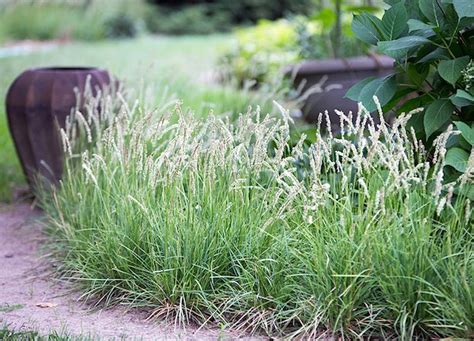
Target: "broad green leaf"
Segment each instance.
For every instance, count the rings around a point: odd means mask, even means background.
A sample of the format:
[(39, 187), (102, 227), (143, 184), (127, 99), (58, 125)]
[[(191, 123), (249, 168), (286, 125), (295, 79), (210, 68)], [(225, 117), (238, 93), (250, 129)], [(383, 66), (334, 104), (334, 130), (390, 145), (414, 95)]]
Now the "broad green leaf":
[(462, 187), (457, 187), (454, 189), (454, 193), (459, 196), (461, 195), (464, 196), (472, 201), (474, 201), (474, 185), (469, 183), (465, 183)]
[(469, 153), (462, 149), (457, 147), (453, 147), (455, 148), (451, 148), (447, 151), (445, 160), (445, 164), (450, 166), (454, 168), (458, 171), (462, 173), (466, 171), (468, 159), (469, 159)]
[(364, 5), (360, 6), (356, 5), (345, 5), (343, 8), (343, 10), (349, 12), (358, 14), (363, 12), (374, 13), (378, 12), (380, 10), (379, 7), (373, 6), (368, 6)]
[(430, 104), (426, 110), (424, 118), (424, 124), (426, 136), (427, 139), (436, 131), (449, 121), (454, 110), (454, 107), (451, 102), (447, 99), (437, 99)]
[(439, 47), (427, 54), (418, 61), (417, 63), (423, 63), (430, 62), (434, 60), (447, 60), (449, 59), (449, 55), (445, 49)]
[(467, 142), (465, 138), (461, 135), (458, 135), (458, 143), (460, 147), (466, 150), (469, 150), (474, 147), (471, 143)]
[(433, 24), (434, 24), (440, 28), (444, 22), (443, 11), (446, 5), (441, 3), (436, 0), (419, 0), (419, 7), (424, 16)]
[[(452, 135), (449, 136), (445, 144), (445, 148), (449, 149), (450, 148), (457, 146), (460, 146), (460, 141), (463, 140), (461, 136), (452, 134)], [(461, 148), (463, 148), (462, 145)]]
[(474, 145), (474, 129), (470, 127), (465, 123), (460, 121), (453, 122), (460, 131), (461, 131), (461, 134), (465, 140), (471, 144), (473, 147)]
[(428, 24), (416, 19), (409, 19), (407, 23), (409, 28), (409, 32), (411, 32), (419, 30), (432, 30), (435, 26)]
[[(428, 107), (426, 106), (434, 100), (426, 94), (424, 94), (407, 100), (395, 111), (399, 114), (403, 113), (407, 113), (415, 109)], [(417, 136), (422, 137), (424, 134), (424, 124), (423, 124), (425, 112), (424, 111), (414, 114), (408, 122), (408, 127), (414, 127)]]
[(432, 37), (436, 35), (435, 31), (432, 29), (423, 29), (425, 30), (420, 30), (416, 31), (416, 35), (419, 36), (426, 38), (428, 38)]
[(396, 92), (397, 86), (396, 78), (392, 75), (385, 77), (372, 80), (365, 85), (360, 91), (359, 100), (366, 108), (369, 112), (375, 111), (377, 107), (373, 99), (376, 95), (382, 107), (389, 102)]
[(458, 89), (455, 95), (452, 95), (450, 98), (451, 102), (455, 105), (459, 107), (463, 107), (471, 105), (474, 105), (474, 96), (473, 96), (464, 90)]
[(419, 112), (417, 113), (411, 117), (407, 123), (407, 127), (413, 128), (415, 131), (416, 135), (422, 139), (424, 139), (424, 131), (423, 122), (425, 113), (423, 112)]
[(409, 19), (408, 22), (409, 32), (415, 32), (416, 36), (421, 36), (427, 38), (434, 36), (436, 34), (433, 29), (435, 26), (424, 23), (422, 21), (415, 19)]
[(449, 136), (445, 146), (448, 149), (452, 147), (459, 147), (465, 150), (470, 150), (473, 146), (468, 142), (466, 140), (461, 134), (457, 134), (455, 135), (451, 135)]
[(460, 18), (465, 17), (474, 17), (474, 1), (472, 0), (453, 0), (453, 4), (455, 9), (457, 13)]
[(360, 93), (363, 87), (364, 87), (370, 82), (375, 79), (377, 78), (375, 77), (370, 77), (360, 81), (354, 85), (346, 92), (345, 97), (358, 102), (360, 101)]
[(405, 8), (402, 3), (397, 3), (387, 10), (386, 10), (382, 19), (382, 23), (381, 27), (384, 34), (385, 40), (390, 40), (397, 39), (401, 34), (407, 30), (407, 13)]
[(420, 47), (426, 44), (431, 43), (431, 41), (424, 37), (418, 36), (407, 36), (395, 40), (389, 41), (381, 41), (377, 44), (380, 50), (384, 53), (396, 59), (403, 57), (411, 48)]
[(407, 113), (415, 109), (428, 107), (426, 106), (433, 101), (431, 97), (426, 94), (422, 95), (418, 95), (413, 98), (407, 100), (397, 109), (397, 113)]
[(457, 137), (457, 145), (463, 149), (467, 150), (471, 150), (472, 146), (473, 148), (474, 146), (472, 145), (468, 142), (466, 140), (462, 135), (456, 135), (453, 137)]
[(429, 65), (427, 64), (413, 64), (409, 63), (407, 69), (407, 75), (409, 79), (412, 83), (418, 87), (422, 87), (421, 86), (427, 77), (427, 76), (429, 72)]
[(380, 29), (376, 28), (381, 26), (381, 22), (378, 18), (371, 14), (367, 13), (363, 13), (360, 15), (354, 15), (352, 23), (352, 29), (356, 36), (361, 40), (365, 42), (370, 44), (375, 45), (381, 40), (381, 35), (379, 30)]
[[(445, 37), (453, 37), (457, 35), (459, 31), (464, 27), (460, 23), (460, 19), (452, 5), (443, 5), (443, 13), (444, 23), (441, 29), (440, 33)], [(437, 30), (439, 29), (434, 29)]]
[(406, 1), (402, 0), (384, 0), (385, 3), (391, 6), (395, 5), (396, 4), (401, 2), (403, 3)]
[(454, 85), (461, 75), (461, 71), (465, 69), (468, 64), (470, 60), (469, 56), (462, 57), (450, 60), (444, 60), (439, 63), (438, 67), (438, 71), (439, 75), (449, 83)]
[(474, 24), (474, 17), (462, 17), (464, 18), (460, 18), (459, 25), (459, 27), (467, 27)]
[(391, 6), (392, 6), (398, 3), (402, 3), (407, 11), (408, 17), (411, 18), (419, 19), (421, 13), (418, 4), (418, 0), (382, 0), (386, 3)]
[(382, 107), (383, 111), (384, 112), (388, 112), (392, 110), (398, 104), (408, 95), (414, 92), (412, 88), (401, 88), (399, 87), (390, 101)]

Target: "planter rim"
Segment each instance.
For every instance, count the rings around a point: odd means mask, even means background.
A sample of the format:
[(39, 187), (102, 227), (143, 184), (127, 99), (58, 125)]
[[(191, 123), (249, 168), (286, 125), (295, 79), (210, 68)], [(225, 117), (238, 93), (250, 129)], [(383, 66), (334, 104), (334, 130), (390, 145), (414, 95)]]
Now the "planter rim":
[(372, 55), (370, 56), (359, 56), (347, 58), (312, 60), (306, 60), (298, 64), (288, 66), (285, 70), (286, 74), (294, 73), (299, 75), (312, 74), (340, 73), (374, 70), (380, 70), (393, 68), (395, 60), (390, 57), (383, 55)]
[(98, 71), (98, 70), (102, 71), (103, 69), (97, 67), (81, 66), (52, 66), (48, 67), (40, 67), (28, 69), (31, 71), (40, 72), (70, 72), (89, 71)]

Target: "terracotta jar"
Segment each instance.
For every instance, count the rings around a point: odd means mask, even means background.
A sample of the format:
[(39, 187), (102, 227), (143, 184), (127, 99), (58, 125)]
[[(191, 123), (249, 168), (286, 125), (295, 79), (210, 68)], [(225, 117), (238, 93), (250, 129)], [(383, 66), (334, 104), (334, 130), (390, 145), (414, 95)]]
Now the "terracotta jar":
[[(394, 60), (386, 56), (364, 56), (341, 59), (313, 60), (305, 61), (298, 65), (290, 67), (286, 72), (294, 75), (294, 84), (295, 88), (301, 88), (302, 92), (308, 95), (303, 101), (301, 109), (305, 120), (312, 123), (317, 121), (319, 114), (327, 110), (333, 127), (333, 132), (339, 130), (339, 118), (335, 112), (335, 108), (346, 113), (350, 111), (356, 114), (358, 107), (358, 103), (345, 97), (346, 92), (356, 83), (369, 77), (382, 77), (394, 73)], [(322, 83), (321, 89), (314, 92), (310, 90), (319, 83)]]
[(71, 109), (76, 106), (76, 89), (83, 95), (87, 79), (90, 75), (90, 84), (93, 90), (110, 84), (111, 78), (106, 70), (84, 67), (51, 67), (49, 68), (38, 68), (26, 70), (16, 79), (10, 87), (6, 97), (6, 108), (9, 127), (22, 167), (29, 184), (33, 185), (38, 176), (54, 184), (60, 180), (63, 169), (63, 156), (61, 139), (58, 127), (64, 128), (67, 116), (71, 114)]

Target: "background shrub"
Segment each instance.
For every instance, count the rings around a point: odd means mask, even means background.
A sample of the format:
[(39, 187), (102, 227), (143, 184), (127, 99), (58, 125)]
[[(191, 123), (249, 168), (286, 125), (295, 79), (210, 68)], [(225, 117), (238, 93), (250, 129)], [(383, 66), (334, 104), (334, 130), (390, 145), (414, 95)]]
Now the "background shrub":
[(281, 76), (281, 68), (286, 65), (296, 62), (300, 59), (298, 41), (298, 36), (294, 26), (289, 20), (281, 19), (276, 21), (262, 20), (255, 26), (236, 30), (235, 35), (238, 43), (229, 51), (222, 56), (220, 60), (220, 70), (223, 80), (228, 81), (234, 81), (240, 86), (244, 85), (245, 81), (254, 81), (261, 83), (272, 79)]
[(209, 34), (215, 32), (227, 31), (231, 29), (232, 25), (231, 17), (228, 12), (212, 11), (210, 7), (203, 4), (191, 6), (183, 6), (178, 9), (164, 6), (160, 6), (149, 12), (146, 17), (146, 21), (147, 27), (151, 32), (169, 34)]
[(15, 5), (0, 7), (1, 15), (0, 24), (5, 35), (10, 38), (15, 40), (26, 39), (36, 39), (41, 40), (52, 39), (71, 34), (73, 26), (78, 23), (79, 17), (76, 11), (69, 12), (69, 6), (46, 4), (44, 5)]
[[(315, 13), (309, 17), (305, 16), (291, 16), (287, 19), (281, 19), (273, 21), (261, 20), (254, 26), (242, 28), (235, 30), (236, 43), (234, 47), (223, 55), (220, 60), (220, 69), (223, 81), (233, 81), (242, 87), (247, 81), (254, 81), (258, 83), (267, 82), (282, 78), (284, 68), (292, 64), (298, 63), (304, 59), (315, 59), (336, 58), (336, 52), (331, 35), (334, 25), (334, 15), (332, 11), (322, 10)], [(349, 10), (343, 13), (341, 45), (337, 50), (341, 53), (340, 57), (348, 57), (367, 54), (370, 46), (355, 39), (350, 27), (353, 13)]]
[(172, 0), (149, 0), (150, 3), (170, 8), (177, 9), (192, 5), (196, 5), (205, 6), (212, 15), (219, 15), (219, 13), (223, 13), (230, 18), (232, 23), (236, 24), (247, 23), (253, 23), (260, 19), (275, 19), (280, 18), (290, 13), (304, 13), (308, 14), (314, 6), (313, 0), (281, 0), (277, 1), (259, 0), (241, 0), (237, 1), (219, 0), (180, 0), (176, 1)]
[(11, 40), (31, 39), (44, 40), (62, 38), (69, 38), (85, 40), (97, 40), (107, 38), (131, 37), (139, 32), (141, 23), (148, 7), (144, 1), (120, 0), (114, 1), (96, 0), (84, 1), (74, 2), (16, 2), (10, 1), (0, 4), (0, 38)]
[(127, 38), (134, 37), (137, 32), (137, 26), (133, 19), (129, 16), (125, 14), (121, 13), (112, 17), (105, 21), (105, 25), (106, 29), (105, 31), (108, 38)]

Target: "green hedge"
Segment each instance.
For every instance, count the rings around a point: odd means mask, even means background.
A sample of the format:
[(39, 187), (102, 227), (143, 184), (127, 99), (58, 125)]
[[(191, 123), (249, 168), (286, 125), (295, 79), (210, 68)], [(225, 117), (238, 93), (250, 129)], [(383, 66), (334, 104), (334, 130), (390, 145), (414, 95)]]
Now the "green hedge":
[(96, 40), (109, 38), (132, 37), (140, 30), (140, 24), (147, 10), (148, 6), (144, 1), (118, 0), (111, 2), (104, 0), (87, 0), (72, 3), (48, 2), (6, 2), (0, 4), (0, 40), (12, 40), (31, 39), (44, 40), (62, 38), (70, 38), (82, 40)]
[(259, 0), (240, 0), (236, 1), (222, 0), (213, 0), (215, 1), (206, 0), (149, 0), (150, 3), (173, 8), (180, 8), (191, 5), (196, 5), (205, 6), (210, 9), (213, 13), (222, 12), (229, 16), (234, 23), (251, 22), (255, 22), (259, 19), (276, 19), (284, 16), (289, 13), (297, 13), (308, 14), (313, 7), (314, 3), (312, 0), (281, 0), (277, 1)]
[(313, 8), (313, 0), (284, 0), (280, 1), (254, 0), (229, 1), (225, 0), (209, 1), (159, 1), (149, 1), (158, 5), (153, 12), (149, 12), (146, 18), (148, 29), (153, 32), (171, 34), (205, 34), (216, 32), (228, 31), (236, 25), (251, 24), (256, 22), (261, 19), (277, 19), (292, 14), (310, 14)]

